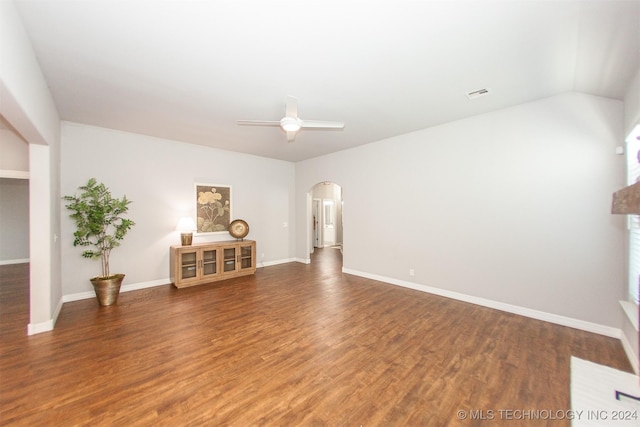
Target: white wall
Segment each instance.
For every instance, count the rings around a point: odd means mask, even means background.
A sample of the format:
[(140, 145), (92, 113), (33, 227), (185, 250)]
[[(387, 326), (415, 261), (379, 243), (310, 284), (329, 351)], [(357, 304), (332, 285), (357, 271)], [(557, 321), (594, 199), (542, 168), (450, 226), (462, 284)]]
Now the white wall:
[(640, 67), (631, 82), (625, 94), (624, 100), (625, 122), (625, 136), (628, 135), (635, 126), (640, 123)]
[[(316, 182), (327, 180), (341, 184), (344, 196), (344, 270), (421, 285), (614, 328), (620, 328), (621, 317), (618, 302), (624, 295), (624, 219), (610, 215), (611, 194), (624, 183), (624, 158), (614, 153), (623, 137), (623, 109), (620, 101), (573, 93), (562, 95), (396, 137), (296, 164), (297, 257), (306, 258), (306, 232), (307, 192)], [(409, 276), (409, 269), (415, 269), (415, 277)]]
[(25, 172), (29, 170), (28, 143), (12, 130), (8, 126), (4, 121), (4, 120), (0, 115), (0, 171), (21, 171)]
[[(179, 142), (73, 123), (62, 122), (62, 169), (61, 186), (63, 195), (77, 193), (77, 187), (86, 183), (91, 176), (108, 186), (116, 198), (125, 195), (134, 202), (130, 205), (129, 217), (137, 223), (111, 257), (111, 273), (126, 273), (124, 285), (141, 284), (158, 281), (169, 283), (169, 246), (179, 244), (179, 232), (174, 231), (178, 219), (183, 216), (195, 216), (195, 182), (232, 185), (233, 218), (245, 219), (250, 227), (249, 239), (257, 241), (258, 265), (286, 261), (293, 257), (293, 227), (283, 227), (283, 223), (293, 224), (294, 163), (219, 150)], [(88, 279), (100, 273), (100, 262), (81, 258), (81, 249), (72, 246), (74, 226), (68, 217), (69, 211), (62, 205), (62, 257), (63, 289), (65, 296), (92, 290)], [(194, 242), (232, 239), (228, 233), (194, 236)]]
[(0, 102), (1, 113), (5, 118), (23, 137), (28, 142), (48, 145), (59, 139), (59, 119), (56, 108), (34, 53), (28, 36), (25, 31), (13, 1), (0, 1), (0, 52), (2, 59), (0, 63)]
[(60, 246), (53, 236), (58, 233), (59, 215), (59, 130), (59, 117), (51, 95), (13, 1), (0, 1), (0, 97), (0, 113), (15, 130), (29, 143), (30, 249), (30, 322), (28, 326), (28, 334), (52, 329), (61, 303), (60, 265), (58, 261), (60, 256)]
[(28, 203), (29, 199), (29, 181), (22, 179), (14, 179), (0, 178), (0, 264), (27, 262), (29, 255), (29, 207)]

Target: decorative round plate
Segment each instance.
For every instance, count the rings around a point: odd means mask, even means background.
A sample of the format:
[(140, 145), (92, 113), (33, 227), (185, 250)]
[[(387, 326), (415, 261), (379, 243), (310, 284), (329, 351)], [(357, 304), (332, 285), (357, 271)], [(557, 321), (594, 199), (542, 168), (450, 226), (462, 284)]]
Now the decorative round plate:
[(249, 231), (249, 227), (246, 221), (240, 219), (236, 219), (230, 223), (228, 230), (231, 235), (236, 238), (243, 238), (248, 235)]

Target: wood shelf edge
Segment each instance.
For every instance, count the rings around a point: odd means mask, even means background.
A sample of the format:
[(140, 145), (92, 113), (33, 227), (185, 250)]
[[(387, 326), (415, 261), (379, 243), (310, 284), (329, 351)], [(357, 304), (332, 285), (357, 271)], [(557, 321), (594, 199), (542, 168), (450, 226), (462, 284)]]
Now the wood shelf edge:
[(612, 207), (612, 214), (640, 214), (640, 182), (638, 182), (617, 191), (613, 194)]

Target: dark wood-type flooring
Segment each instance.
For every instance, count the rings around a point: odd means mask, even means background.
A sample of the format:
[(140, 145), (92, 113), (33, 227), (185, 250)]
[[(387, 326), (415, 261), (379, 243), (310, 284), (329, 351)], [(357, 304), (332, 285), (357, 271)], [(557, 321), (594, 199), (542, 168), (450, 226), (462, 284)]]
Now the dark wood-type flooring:
[[(53, 426), (226, 426), (457, 426), (530, 425), (569, 426), (569, 420), (519, 421), (500, 419), (498, 410), (569, 410), (570, 359), (571, 355), (631, 372), (631, 368), (618, 340), (341, 273), (340, 251), (329, 248), (316, 251), (310, 265), (295, 263), (261, 268), (252, 276), (179, 290), (169, 285), (121, 294), (117, 306), (100, 308), (94, 299), (65, 303), (53, 331), (26, 337), (28, 302), (28, 265), (0, 266), (0, 425)], [(461, 420), (457, 411), (485, 411), (494, 411), (494, 420)]]

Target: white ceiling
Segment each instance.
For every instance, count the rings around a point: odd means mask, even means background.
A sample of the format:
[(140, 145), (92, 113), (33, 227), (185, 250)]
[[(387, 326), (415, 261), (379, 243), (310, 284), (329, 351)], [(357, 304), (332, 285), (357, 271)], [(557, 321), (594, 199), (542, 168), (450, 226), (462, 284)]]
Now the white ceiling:
[[(572, 90), (621, 100), (629, 81), (640, 65), (640, 0), (606, 0), (590, 1), (550, 0), (525, 1), (455, 0), (442, 1), (412, 0), (362, 1), (172, 0), (17, 0), (18, 7), (62, 119), (295, 162), (428, 127)], [(345, 121), (344, 131), (303, 130), (290, 145), (280, 128), (236, 126), (237, 119), (279, 120), (283, 116), (287, 94), (297, 97), (301, 119)], [(470, 101), (467, 92), (490, 87), (492, 94)]]

